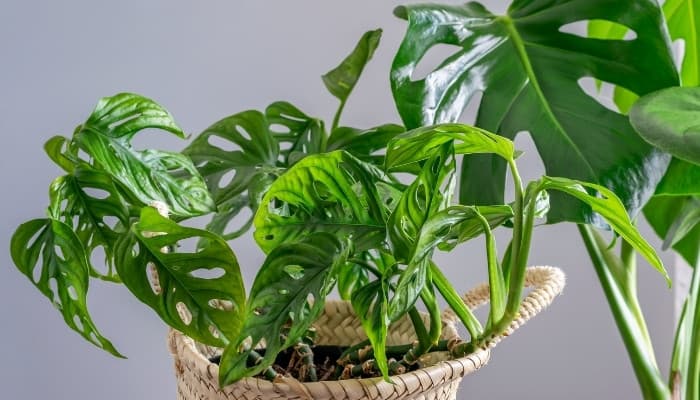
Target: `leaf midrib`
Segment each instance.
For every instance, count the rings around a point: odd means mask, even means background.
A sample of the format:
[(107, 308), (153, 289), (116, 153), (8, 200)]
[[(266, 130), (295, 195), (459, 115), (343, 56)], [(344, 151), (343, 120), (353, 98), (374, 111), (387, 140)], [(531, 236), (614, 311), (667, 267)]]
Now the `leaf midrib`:
[(540, 85), (531, 63), (525, 47), (525, 43), (515, 27), (512, 18), (508, 15), (497, 17), (505, 26), (510, 37), (513, 42), (517, 54), (533, 89), (536, 95), (543, 107), (543, 110), (555, 126), (555, 130), (563, 137), (583, 162), (588, 169), (590, 174), (590, 178), (597, 181), (594, 169), (576, 144), (570, 138), (554, 113)]

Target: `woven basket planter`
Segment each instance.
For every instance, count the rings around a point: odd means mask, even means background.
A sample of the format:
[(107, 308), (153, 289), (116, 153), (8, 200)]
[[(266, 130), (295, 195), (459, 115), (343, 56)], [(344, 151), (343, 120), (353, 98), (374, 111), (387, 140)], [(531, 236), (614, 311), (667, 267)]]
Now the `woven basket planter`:
[[(178, 400), (289, 399), (344, 399), (348, 400), (411, 399), (430, 400), (455, 399), (459, 384), (464, 376), (477, 370), (489, 361), (490, 349), (480, 350), (461, 359), (449, 359), (448, 354), (443, 352), (428, 353), (422, 360), (424, 367), (418, 370), (399, 375), (392, 376), (393, 384), (385, 382), (380, 378), (358, 379), (301, 383), (291, 378), (279, 378), (274, 382), (253, 378), (247, 378), (221, 389), (218, 385), (218, 365), (210, 362), (209, 358), (220, 353), (220, 349), (201, 345), (176, 331), (171, 331), (169, 335), (169, 346), (175, 360)], [(491, 348), (551, 303), (564, 287), (564, 275), (559, 269), (548, 267), (534, 267), (527, 269), (526, 286), (533, 288), (523, 300), (518, 316), (502, 336), (494, 338), (489, 344)], [(323, 314), (314, 325), (317, 331), (316, 344), (346, 346), (354, 344), (366, 338), (359, 322), (348, 303), (340, 301), (327, 301)], [(407, 317), (392, 325), (387, 339), (389, 345), (412, 343), (415, 339), (411, 322)], [(473, 309), (489, 301), (489, 286), (483, 283), (466, 294), (463, 299), (466, 305)], [(456, 329), (457, 319), (451, 311), (444, 311), (443, 316), (443, 339), (459, 337)]]

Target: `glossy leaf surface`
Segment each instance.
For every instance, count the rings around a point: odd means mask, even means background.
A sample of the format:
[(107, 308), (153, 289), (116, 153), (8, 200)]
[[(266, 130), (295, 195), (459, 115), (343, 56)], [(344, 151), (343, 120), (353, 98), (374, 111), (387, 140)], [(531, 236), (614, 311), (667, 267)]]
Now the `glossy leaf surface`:
[(389, 213), (389, 204), (396, 200), (391, 197), (398, 195), (390, 190), (384, 190), (390, 185), (387, 176), (377, 168), (358, 159), (342, 150), (329, 153), (307, 156), (289, 169), (274, 182), (263, 199), (254, 219), (256, 241), (265, 252), (269, 252), (276, 247), (314, 232), (328, 232), (340, 237), (348, 237), (352, 239), (358, 251), (374, 248), (376, 244), (384, 240), (385, 232), (385, 222)]
[(108, 268), (105, 274), (100, 273), (92, 264), (90, 269), (91, 275), (107, 280), (120, 281), (114, 269), (114, 247), (119, 236), (128, 229), (129, 214), (122, 198), (108, 174), (98, 170), (83, 166), (75, 169), (73, 174), (57, 178), (50, 186), (50, 202), (49, 213), (52, 218), (59, 220), (71, 227), (84, 247), (89, 260), (91, 255), (96, 248), (100, 247), (104, 249), (105, 257), (104, 261)]
[[(226, 347), (220, 366), (220, 384), (225, 385), (246, 376), (253, 376), (273, 364), (278, 353), (296, 343), (321, 313), (325, 303), (325, 299), (334, 286), (339, 269), (344, 266), (351, 249), (350, 245), (327, 233), (318, 233), (306, 237), (298, 242), (283, 244), (277, 247), (268, 255), (253, 284), (248, 302), (243, 328), (236, 340)], [(265, 354), (262, 361), (251, 367), (245, 366), (251, 349), (262, 342), (265, 346)], [(287, 338), (282, 338), (281, 333), (288, 329)]]
[(109, 340), (103, 337), (97, 329), (90, 316), (87, 307), (87, 297), (89, 274), (89, 268), (85, 251), (80, 240), (66, 224), (54, 219), (35, 219), (20, 225), (11, 238), (11, 256), (16, 266), (54, 305), (62, 315), (67, 325), (93, 344), (118, 357), (122, 357)]
[[(640, 234), (632, 223), (620, 199), (611, 191), (603, 186), (559, 177), (545, 177), (538, 182), (539, 190), (559, 191), (569, 195), (591, 207), (593, 211), (601, 216), (606, 222), (656, 269), (664, 276), (670, 286), (670, 279), (661, 260), (653, 248)], [(587, 190), (597, 191), (597, 196), (589, 194)]]
[(189, 159), (180, 153), (151, 150), (138, 151), (132, 147), (131, 140), (137, 132), (150, 128), (161, 129), (185, 137), (168, 112), (151, 100), (135, 94), (124, 93), (102, 99), (85, 123), (77, 129), (73, 139), (77, 145), (89, 155), (90, 160), (84, 160), (96, 169), (101, 169), (111, 176), (130, 200), (144, 206), (158, 200), (167, 204), (172, 214), (179, 216), (196, 216), (214, 210), (214, 204), (201, 177)]
[(472, 154), (493, 153), (507, 160), (513, 159), (515, 151), (512, 141), (495, 134), (476, 127), (462, 124), (449, 124), (444, 124), (413, 129), (395, 137), (388, 143), (385, 165), (388, 170), (400, 170), (411, 164), (428, 159), (442, 146), (448, 142), (454, 142), (454, 154)]
[[(206, 231), (182, 226), (160, 215), (154, 208), (147, 207), (142, 210), (140, 221), (132, 226), (133, 235), (125, 235), (119, 243), (116, 258), (117, 270), (124, 284), (140, 300), (149, 306), (169, 325), (202, 343), (218, 346), (222, 346), (237, 336), (242, 323), (241, 318), (245, 311), (245, 292), (237, 260), (225, 241), (216, 235)], [(181, 250), (179, 246), (189, 240), (200, 240), (206, 238), (206, 245), (195, 252), (187, 249)]]
[[(477, 93), (482, 93), (476, 125), (512, 139), (519, 131), (530, 131), (548, 174), (594, 182), (608, 187), (621, 197), (624, 205), (634, 214), (651, 194), (661, 175), (648, 172), (663, 169), (668, 160), (640, 139), (624, 116), (607, 109), (585, 93), (578, 81), (590, 77), (622, 86), (640, 95), (677, 84), (678, 79), (663, 28), (663, 15), (655, 1), (620, 1), (590, 0), (556, 1), (514, 1), (505, 16), (495, 16), (476, 2), (460, 6), (412, 5), (398, 8), (396, 14), (408, 20), (408, 30), (392, 66), (392, 87), (399, 110), (407, 128), (459, 120), (464, 108)], [(461, 201), (468, 204), (503, 204), (505, 163), (491, 154), (465, 157), (462, 174)], [(567, 24), (594, 19), (613, 20), (634, 30), (638, 38), (630, 41), (591, 39), (560, 31)], [(565, 220), (587, 222), (593, 220), (590, 208), (555, 194), (548, 217), (549, 222)], [(417, 65), (430, 49), (438, 44), (452, 45), (455, 52), (423, 79), (413, 77)]]
[(640, 135), (651, 144), (671, 154), (676, 157), (695, 164), (700, 164), (700, 87), (676, 87), (664, 89), (642, 97), (632, 107), (629, 115), (631, 123)]
[(356, 315), (359, 317), (364, 330), (368, 337), (372, 346), (377, 364), (385, 379), (388, 377), (388, 361), (386, 355), (386, 343), (389, 325), (391, 321), (389, 314), (388, 289), (388, 285), (385, 280), (379, 279), (364, 286), (355, 291), (352, 295), (351, 302)]

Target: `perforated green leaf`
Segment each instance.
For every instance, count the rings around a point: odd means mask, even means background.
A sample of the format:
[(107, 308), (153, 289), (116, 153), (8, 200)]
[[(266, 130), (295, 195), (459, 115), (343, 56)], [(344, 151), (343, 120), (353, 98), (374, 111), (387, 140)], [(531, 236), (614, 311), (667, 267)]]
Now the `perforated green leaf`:
[[(132, 226), (132, 235), (124, 235), (118, 245), (116, 256), (117, 270), (123, 282), (135, 296), (154, 310), (168, 325), (205, 344), (221, 346), (236, 337), (239, 332), (245, 310), (245, 290), (236, 257), (223, 239), (207, 231), (182, 226), (162, 216), (152, 207), (142, 209), (140, 221)], [(206, 245), (196, 251), (178, 248), (183, 241), (206, 239)]]
[(11, 238), (11, 255), (16, 266), (54, 305), (62, 315), (67, 325), (93, 344), (118, 357), (123, 357), (108, 340), (101, 335), (94, 324), (87, 309), (87, 297), (89, 274), (89, 268), (85, 251), (80, 240), (66, 224), (54, 219), (35, 219), (20, 225)]

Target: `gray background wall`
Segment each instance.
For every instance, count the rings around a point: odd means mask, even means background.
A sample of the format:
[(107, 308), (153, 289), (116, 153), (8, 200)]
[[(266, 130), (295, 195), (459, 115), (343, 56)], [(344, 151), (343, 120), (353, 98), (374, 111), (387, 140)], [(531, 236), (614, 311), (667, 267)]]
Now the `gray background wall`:
[[(382, 44), (346, 108), (345, 123), (362, 127), (397, 120), (387, 81), (389, 64), (405, 29), (404, 22), (393, 18), (391, 11), (400, 2), (367, 0), (347, 2), (311, 1), (278, 2), (194, 1), (177, 0), (100, 2), (92, 0), (77, 1), (3, 0), (0, 4), (0, 186), (0, 391), (1, 399), (174, 399), (175, 389), (172, 367), (165, 343), (165, 327), (150, 310), (138, 303), (124, 287), (93, 282), (88, 300), (97, 325), (130, 359), (118, 360), (89, 345), (65, 327), (61, 317), (13, 266), (8, 253), (9, 237), (20, 222), (43, 215), (47, 202), (47, 186), (59, 172), (43, 154), (42, 143), (54, 134), (68, 135), (88, 114), (99, 97), (130, 90), (152, 97), (168, 108), (187, 132), (197, 133), (217, 119), (247, 108), (262, 108), (273, 100), (290, 100), (310, 114), (330, 118), (336, 107), (335, 99), (326, 93), (318, 77), (344, 57), (365, 30), (381, 27), (385, 30)], [(495, 349), (490, 365), (464, 381), (459, 398), (537, 398), (542, 399), (639, 398), (635, 379), (599, 286), (576, 231), (572, 224), (538, 228), (533, 245), (532, 264), (559, 265), (568, 273), (568, 287), (553, 307)], [(657, 349), (660, 366), (667, 369), (672, 338), (672, 296), (661, 278), (642, 262), (639, 291)], [(473, 244), (438, 259), (461, 292), (486, 278), (480, 244)], [(233, 243), (249, 283), (262, 258), (251, 240), (244, 239)], [(527, 178), (542, 172), (528, 137), (518, 139), (518, 146), (528, 152), (522, 164)], [(164, 134), (153, 134), (138, 143), (170, 149), (181, 149), (185, 144)], [(500, 13), (507, 7), (503, 0), (487, 1), (491, 8)]]

